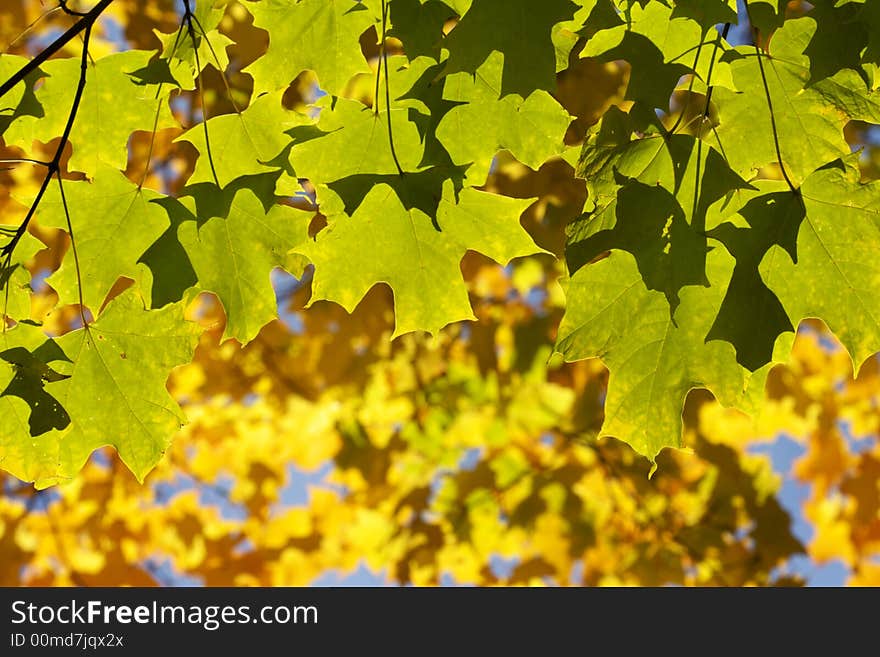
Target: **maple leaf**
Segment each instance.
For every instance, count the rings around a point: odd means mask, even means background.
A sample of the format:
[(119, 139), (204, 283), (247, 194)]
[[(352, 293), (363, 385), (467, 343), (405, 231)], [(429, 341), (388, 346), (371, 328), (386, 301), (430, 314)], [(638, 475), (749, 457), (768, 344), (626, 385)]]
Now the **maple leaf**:
[[(315, 128), (292, 129), (290, 133), (294, 140), (290, 153), (290, 161), (298, 176), (307, 178), (317, 185), (360, 174), (399, 174), (393, 157), (387, 124), (387, 109), (376, 113), (358, 101), (346, 99), (334, 99), (324, 96), (314, 105), (322, 111)], [(403, 171), (415, 171), (419, 169), (423, 150), (422, 141), (416, 125), (408, 119), (409, 110), (403, 107), (390, 109), (394, 145)]]
[[(111, 302), (101, 317), (87, 328), (73, 331), (52, 342), (38, 329), (21, 325), (4, 334), (4, 361), (10, 367), (0, 369), (5, 391), (0, 401), (11, 422), (3, 423), (0, 459), (4, 468), (42, 488), (70, 478), (79, 470), (91, 452), (104, 445), (114, 445), (123, 461), (141, 480), (156, 463), (185, 419), (164, 385), (171, 369), (190, 360), (197, 341), (198, 327), (182, 320), (182, 303), (156, 311), (145, 311), (136, 290), (128, 290)], [(40, 423), (56, 422), (55, 427), (31, 438), (32, 413), (43, 413)], [(30, 386), (20, 394), (9, 394), (17, 370)], [(27, 359), (10, 357), (19, 348), (30, 354)]]
[(340, 95), (351, 78), (359, 73), (370, 73), (370, 68), (361, 51), (359, 38), (373, 23), (373, 18), (364, 5), (354, 0), (264, 0), (260, 2), (244, 2), (245, 6), (254, 18), (254, 25), (269, 31), (269, 44), (265, 55), (243, 70), (254, 77), (254, 93), (269, 92), (285, 87), (303, 70), (312, 70), (318, 78), (321, 88), (333, 95)]
[(66, 360), (64, 353), (37, 327), (24, 323), (0, 333), (0, 407), (4, 420), (0, 425), (0, 466), (22, 479), (30, 481), (52, 476), (57, 465), (52, 455), (42, 448), (45, 441), (51, 441), (59, 429), (65, 429), (71, 420), (58, 401), (46, 389), (47, 383), (64, 379), (51, 367), (55, 362)]
[(450, 5), (439, 0), (396, 0), (390, 4), (389, 18), (390, 22), (389, 36), (399, 39), (406, 44), (406, 54), (409, 59), (415, 59), (421, 56), (428, 56), (438, 60), (444, 35), (444, 24), (455, 15), (455, 10)]
[(513, 93), (525, 98), (538, 89), (551, 90), (555, 87), (556, 55), (550, 37), (554, 25), (572, 19), (579, 6), (567, 0), (548, 0), (539, 4), (528, 0), (473, 0), (458, 24), (449, 34), (443, 46), (450, 52), (447, 64), (449, 74), (461, 72), (476, 74), (490, 56), (497, 53), (503, 63), (498, 82), (499, 98)]
[(193, 40), (189, 35), (186, 27), (171, 33), (155, 32), (163, 46), (161, 56), (167, 63), (169, 71), (181, 89), (196, 89), (196, 79), (199, 73), (210, 65), (223, 74), (230, 62), (225, 48), (234, 42), (217, 28), (225, 13), (225, 3), (219, 7), (210, 2), (202, 2), (197, 4), (193, 13), (193, 31), (196, 43), (194, 49)]
[(749, 190), (738, 190), (737, 203), (710, 213), (707, 222), (707, 234), (721, 242), (737, 261), (724, 300), (706, 339), (725, 339), (736, 347), (738, 361), (750, 370), (755, 370), (772, 361), (779, 362), (787, 360), (786, 341), (778, 341), (781, 335), (795, 330), (777, 295), (767, 285), (759, 272), (759, 264), (770, 248), (777, 244), (795, 258), (797, 233), (804, 216), (803, 205), (782, 181), (755, 181)]
[[(31, 312), (31, 274), (25, 266), (45, 245), (29, 233), (24, 233), (17, 247), (6, 262), (0, 262), (0, 314), (16, 320), (29, 319)], [(0, 230), (6, 231), (14, 231), (16, 227), (0, 223)]]
[(263, 326), (278, 316), (277, 302), (270, 277), (273, 268), (288, 264), (287, 252), (308, 239), (308, 227), (312, 214), (286, 206), (274, 205), (267, 212), (252, 190), (244, 189), (236, 193), (226, 215), (212, 217), (200, 225), (193, 221), (183, 222), (178, 228), (178, 236), (198, 278), (198, 289), (214, 292), (222, 303), (227, 316), (224, 338), (233, 337), (243, 343), (251, 341)]
[(484, 183), (494, 157), (502, 149), (508, 150), (521, 162), (534, 169), (553, 156), (561, 154), (565, 148), (563, 138), (572, 118), (549, 93), (540, 89), (533, 91), (525, 98), (515, 94), (504, 95), (500, 87), (503, 59), (500, 53), (492, 53), (474, 75), (464, 72), (447, 75), (443, 95), (444, 100), (460, 104), (446, 112), (436, 129), (436, 136), (448, 152), (453, 162), (458, 165), (470, 165), (467, 174), (469, 184), (480, 185)]
[(598, 18), (593, 20), (593, 12), (601, 13), (606, 12), (611, 14), (615, 23), (620, 21), (614, 8), (609, 4), (609, 0), (573, 0), (578, 7), (570, 20), (559, 22), (554, 25), (551, 32), (551, 40), (555, 49), (556, 67), (557, 73), (568, 68), (570, 54), (579, 41), (581, 32), (589, 22), (590, 25), (600, 22)]
[(29, 318), (31, 309), (31, 276), (21, 263), (6, 265), (0, 265), (0, 287), (3, 291), (3, 295), (0, 301), (2, 308), (0, 315), (17, 320)]
[[(284, 131), (297, 126), (313, 125), (313, 120), (303, 114), (284, 108), (281, 101), (283, 92), (260, 95), (243, 112), (212, 117), (207, 122), (207, 140), (204, 125), (195, 126), (178, 137), (177, 141), (189, 141), (201, 154), (188, 184), (192, 185), (216, 180), (222, 188), (239, 178), (277, 170), (286, 166), (286, 162), (272, 163), (292, 140)], [(210, 158), (208, 150), (210, 143)]]
[[(212, 313), (226, 312), (226, 337), (252, 342), (279, 311), (271, 273), (278, 267), (298, 275), (309, 256), (314, 264), (313, 299), (334, 299), (351, 311), (377, 282), (389, 285), (397, 315), (394, 335), (420, 329), (435, 333), (448, 323), (474, 316), (461, 270), (471, 249), (502, 263), (539, 250), (518, 221), (533, 196), (542, 195), (527, 219), (558, 252), (565, 233), (570, 295), (559, 344), (568, 359), (602, 356), (612, 368), (605, 428), (650, 456), (680, 440), (682, 403), (690, 387), (706, 386), (724, 403), (751, 411), (767, 368), (785, 359), (801, 320), (819, 316), (837, 331), (856, 362), (880, 347), (872, 310), (875, 189), (860, 182), (847, 143), (879, 121), (875, 5), (855, 0), (804, 7), (805, 17), (789, 19), (778, 2), (755, 1), (745, 6), (760, 47), (730, 47), (715, 24), (737, 20), (733, 0), (663, 2), (602, 0), (393, 0), (268, 0), (242, 3), (200, 2), (182, 19), (167, 8), (135, 17), (126, 6), (103, 1), (84, 16), (63, 16), (87, 31), (61, 33), (33, 60), (3, 55), (0, 73), (8, 77), (0, 124), (14, 171), (3, 177), (18, 196), (34, 198), (34, 214), (0, 198), (8, 324), (41, 319), (47, 332), (61, 334), (76, 326), (79, 295), (98, 321), (75, 335), (85, 336), (80, 357), (96, 352), (90, 340), (123, 297), (103, 303), (128, 278), (149, 307), (162, 306), (182, 323), (182, 307), (203, 291), (215, 293)], [(67, 436), (99, 435), (109, 415), (84, 422), (84, 401), (73, 411), (56, 393), (72, 386), (65, 373), (80, 367), (45, 362), (43, 338), (15, 326), (8, 353), (5, 409), (28, 420), (9, 425), (24, 449), (9, 463), (44, 483), (75, 471)], [(531, 289), (552, 279), (549, 267), (516, 265), (508, 272), (480, 265), (472, 288), (481, 305), (513, 293), (532, 309)], [(528, 476), (530, 459), (501, 444), (486, 472), (455, 484), (477, 500), (486, 487)], [(479, 356), (480, 366), (510, 372), (549, 345), (520, 345), (508, 318), (491, 314), (514, 343)], [(387, 445), (411, 406), (371, 407), (358, 418), (376, 447)], [(553, 518), (531, 513), (530, 521), (547, 523), (547, 560), (522, 565), (523, 578), (556, 564), (562, 573), (572, 560)], [(387, 519), (372, 515), (352, 523), (370, 549), (390, 540)], [(124, 23), (126, 39), (159, 47), (100, 56), (120, 46), (110, 23), (92, 24), (103, 10)], [(148, 132), (176, 126), (170, 107), (192, 127), (177, 139), (193, 146), (198, 156)], [(517, 412), (516, 427), (539, 431), (552, 403), (543, 401), (540, 410)], [(488, 527), (485, 537), (502, 532), (487, 509), (468, 501), (468, 521)], [(126, 177), (144, 161), (147, 177), (170, 195), (137, 189)], [(431, 452), (438, 436), (411, 426), (404, 437)], [(553, 312), (545, 307), (531, 329), (546, 336), (554, 333)], [(97, 372), (93, 396), (114, 395), (114, 380)], [(58, 289), (59, 308), (54, 295), (30, 289), (31, 272)], [(322, 217), (276, 204), (280, 196), (288, 203), (317, 205)], [(254, 80), (251, 106), (238, 113), (235, 98), (251, 92), (248, 74)], [(566, 89), (584, 82), (582, 98), (557, 91), (557, 74)], [(47, 149), (59, 146), (49, 162), (15, 158), (21, 150), (39, 160)], [(381, 312), (367, 332), (382, 335), (387, 313)], [(582, 55), (610, 63), (580, 62), (571, 53), (582, 42)], [(69, 207), (64, 209), (54, 178), (63, 178)], [(26, 434), (38, 433), (45, 450), (37, 455)], [(623, 280), (630, 284), (618, 299), (604, 297)], [(337, 346), (357, 332), (349, 326), (331, 341)], [(577, 167), (578, 184), (565, 164), (548, 162), (558, 156)], [(60, 408), (41, 422), (32, 408)], [(576, 164), (576, 143), (586, 129), (586, 143)], [(24, 166), (38, 172), (36, 195)], [(691, 119), (667, 126), (668, 113)], [(563, 300), (548, 288), (554, 313)], [(209, 65), (230, 75), (200, 75)], [(460, 454), (431, 453), (453, 464)], [(70, 250), (56, 229), (72, 232)], [(338, 373), (357, 357), (332, 364)], [(552, 490), (544, 502), (564, 504)], [(779, 164), (785, 183), (771, 181)], [(598, 307), (611, 325), (592, 317)], [(476, 559), (460, 569), (478, 572)], [(386, 475), (370, 473), (371, 486)]]
[[(861, 77), (854, 70), (844, 69), (831, 76), (810, 84), (810, 59), (803, 53), (816, 30), (816, 22), (811, 16), (789, 21), (774, 33), (769, 53), (760, 55), (765, 69), (763, 76), (754, 48), (738, 47), (731, 66), (738, 93), (718, 88), (712, 100), (718, 107), (717, 147), (723, 150), (731, 166), (742, 175), (750, 175), (759, 168), (777, 162), (776, 143), (778, 142), (786, 172), (796, 187), (815, 169), (851, 152), (843, 134), (843, 128), (851, 119), (880, 123), (880, 96), (870, 92)], [(771, 122), (764, 85), (765, 76), (774, 111), (775, 129)]]
[(138, 261), (144, 253), (162, 234), (169, 224), (168, 218), (159, 206), (151, 202), (163, 196), (148, 189), (140, 189), (116, 169), (103, 165), (96, 170), (94, 181), (68, 181), (63, 184), (67, 211), (58, 186), (53, 184), (40, 205), (39, 218), (42, 225), (68, 231), (68, 210), (76, 239), (78, 270), (72, 250), (68, 252), (61, 267), (46, 280), (59, 294), (62, 303), (78, 303), (80, 292), (85, 305), (97, 315), (107, 295), (120, 276), (128, 277), (147, 289), (151, 286), (149, 272)]
[[(199, 327), (183, 320), (183, 303), (170, 305), (160, 310), (146, 310), (136, 290), (132, 288), (110, 302), (101, 317), (86, 328), (63, 335), (56, 342), (71, 363), (58, 370), (69, 377), (47, 387), (71, 417), (71, 424), (62, 438), (44, 440), (37, 444), (40, 451), (52, 454), (57, 460), (56, 478), (67, 478), (76, 473), (93, 450), (105, 445), (114, 445), (122, 460), (141, 482), (162, 456), (173, 436), (185, 422), (184, 414), (166, 390), (166, 381), (173, 367), (189, 362), (198, 340)], [(46, 484), (38, 479), (37, 486)]]
[(733, 269), (733, 259), (721, 249), (714, 249), (705, 256), (708, 287), (688, 286), (680, 290), (680, 302), (673, 314), (663, 293), (647, 289), (633, 255), (618, 251), (592, 265), (580, 269), (566, 284), (567, 309), (560, 326), (556, 348), (568, 361), (598, 356), (610, 371), (605, 417), (599, 436), (617, 436), (653, 461), (663, 448), (681, 446), (682, 410), (687, 393), (694, 388), (706, 388), (713, 392), (722, 404), (750, 408), (763, 387), (767, 369), (752, 373), (737, 364), (732, 345), (721, 341), (706, 341), (705, 337), (719, 309)]
[[(26, 81), (21, 81), (5, 94), (0, 103), (0, 136), (4, 133), (6, 128), (21, 111), (21, 106), (27, 95), (28, 87)], [(27, 58), (3, 53), (0, 57), (0, 79), (7, 80), (27, 63)]]
[(597, 57), (604, 61), (627, 60), (632, 66), (626, 97), (664, 110), (668, 108), (670, 96), (683, 75), (692, 72), (706, 85), (712, 70), (711, 83), (715, 86), (734, 87), (729, 65), (722, 54), (730, 48), (717, 34), (711, 36), (696, 22), (686, 17), (677, 3), (674, 9), (656, 1), (643, 6), (632, 5), (626, 22), (598, 31), (586, 44), (580, 53), (580, 57)]
[[(385, 282), (393, 289), (395, 304), (395, 336), (417, 330), (435, 333), (450, 322), (474, 318), (460, 270), (460, 261), (468, 249), (479, 251), (503, 264), (516, 257), (532, 254), (540, 251), (519, 224), (518, 217), (533, 200), (514, 200), (474, 190), (464, 190), (456, 202), (451, 183), (446, 183), (435, 220), (421, 209), (405, 207), (392, 187), (382, 184), (373, 187), (351, 217), (343, 214), (333, 217), (330, 225), (318, 234), (314, 242), (306, 242), (295, 250), (310, 259), (316, 266), (312, 302), (322, 299), (335, 301), (351, 312), (374, 283)], [(368, 252), (357, 247), (367, 241), (374, 245)]]
[(794, 326), (807, 317), (822, 318), (851, 354), (854, 373), (870, 355), (880, 350), (880, 316), (875, 308), (880, 291), (880, 267), (872, 254), (880, 238), (880, 183), (861, 184), (858, 167), (849, 157), (846, 163), (819, 170), (806, 179), (801, 189), (804, 208), (795, 250), (772, 246), (761, 261), (759, 269), (762, 279), (779, 298)]

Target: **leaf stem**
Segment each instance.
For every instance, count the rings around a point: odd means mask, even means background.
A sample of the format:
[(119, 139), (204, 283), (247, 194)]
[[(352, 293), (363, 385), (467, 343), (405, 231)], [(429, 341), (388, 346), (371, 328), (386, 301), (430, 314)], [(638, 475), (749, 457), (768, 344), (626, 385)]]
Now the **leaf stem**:
[(219, 72), (227, 93), (229, 100), (237, 114), (241, 114), (241, 110), (235, 100), (233, 94), (231, 86), (220, 62), (220, 60), (214, 48), (209, 39), (206, 31), (199, 21), (198, 17), (193, 14), (192, 18), (201, 32), (215, 63), (216, 67)]
[(721, 41), (726, 39), (731, 27), (731, 23), (725, 23), (719, 38), (716, 40), (713, 54), (707, 74), (707, 86), (708, 86), (703, 114), (703, 122), (709, 116), (711, 100), (715, 86), (710, 84), (716, 60), (717, 51), (720, 46)]
[[(140, 191), (145, 183), (151, 169), (151, 164), (155, 146), (155, 142), (159, 119), (163, 100), (160, 96), (164, 82), (160, 82), (157, 88), (155, 98), (157, 101), (157, 105), (152, 128), (145, 168), (144, 172), (137, 189)], [(184, 25), (183, 19), (181, 21), (175, 37), (170, 56), (174, 56), (179, 45)]]
[(778, 162), (782, 175), (789, 188), (795, 195), (800, 196), (799, 190), (793, 183), (786, 169), (781, 150), (774, 110), (771, 95), (767, 78), (763, 63), (762, 49), (759, 44), (759, 33), (757, 28), (753, 27), (754, 41), (758, 64), (769, 111), (772, 131), (773, 140)]
[(700, 57), (702, 48), (704, 44), (705, 32), (701, 37), (697, 48), (692, 70), (693, 71), (688, 84), (687, 95), (684, 106), (680, 112), (675, 123), (672, 127), (666, 134), (667, 137), (673, 135), (680, 126), (686, 112), (689, 106), (691, 98), (691, 94), (697, 74), (696, 72)]
[(190, 0), (183, 0), (185, 9), (183, 20), (186, 24), (188, 33), (192, 44), (197, 70), (196, 84), (198, 92), (200, 105), (202, 112), (202, 122), (206, 145), (206, 152), (211, 170), (212, 176), (217, 187), (221, 187), (216, 171), (210, 140), (208, 124), (208, 113), (203, 90), (200, 60), (198, 53), (198, 45), (196, 41), (195, 30), (193, 24), (193, 13), (191, 7)]
[(88, 324), (85, 313), (85, 307), (82, 290), (82, 277), (76, 242), (73, 229), (71, 218), (60, 172), (56, 172), (57, 181), (59, 186), (63, 209), (64, 210), (75, 268), (76, 275), (80, 317), (84, 328), (88, 330)]
[(382, 35), (380, 47), (380, 67), (384, 66), (385, 92), (387, 125), (390, 149), (393, 160), (399, 175), (403, 176), (404, 172), (401, 166), (395, 149), (391, 116), (391, 107), (389, 77), (386, 43), (387, 33), (387, 21), (389, 8), (386, 0), (382, 0)]

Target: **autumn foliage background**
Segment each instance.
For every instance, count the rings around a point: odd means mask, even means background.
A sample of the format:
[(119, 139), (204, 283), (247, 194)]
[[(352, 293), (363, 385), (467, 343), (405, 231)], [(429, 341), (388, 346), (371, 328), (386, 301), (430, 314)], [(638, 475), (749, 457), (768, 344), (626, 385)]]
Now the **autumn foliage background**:
[[(391, 291), (376, 285), (351, 315), (328, 301), (309, 306), (311, 269), (300, 281), (276, 269), (275, 284), (281, 317), (243, 349), (233, 340), (221, 343), (225, 315), (207, 294), (192, 305), (190, 315), (208, 329), (192, 364), (178, 369), (167, 384), (191, 420), (143, 486), (108, 451), (97, 453), (72, 482), (42, 491), (0, 473), (0, 585), (296, 585), (350, 583), (525, 585), (766, 585), (831, 584), (880, 585), (880, 372), (875, 358), (854, 381), (849, 357), (819, 322), (800, 326), (792, 361), (771, 372), (762, 415), (754, 423), (738, 412), (721, 408), (707, 392), (691, 392), (685, 410), (687, 450), (662, 452), (652, 478), (648, 461), (615, 439), (597, 440), (608, 373), (597, 359), (567, 364), (550, 356), (565, 301), (558, 280), (563, 274), (564, 225), (584, 207), (586, 188), (564, 160), (550, 161), (535, 172), (503, 155), (498, 158), (485, 189), (520, 198), (537, 197), (522, 222), (540, 246), (553, 254), (518, 259), (506, 269), (472, 252), (462, 263), (477, 321), (451, 325), (436, 338), (416, 333), (390, 340), (394, 327)], [(576, 119), (566, 141), (575, 146), (610, 105), (622, 104), (629, 73), (626, 63), (575, 59), (559, 77), (555, 96)], [(97, 24), (90, 52), (95, 58), (120, 49), (159, 47), (157, 32), (176, 32), (180, 3), (116, 0)], [(54, 11), (23, 37), (15, 39), (50, 7), (33, 0), (5, 0), (0, 11), (0, 48), (31, 56), (69, 24), (71, 18)], [(234, 2), (219, 27), (230, 40), (228, 79), (235, 103), (247, 106), (253, 82), (242, 70), (265, 50), (267, 37)], [(192, 172), (197, 152), (170, 128), (159, 132), (148, 185), (173, 194)], [(17, 164), (0, 171), (0, 223), (16, 223), (24, 208), (15, 201), (34, 189), (42, 173)], [(48, 246), (27, 267), (38, 282), (55, 269), (68, 246), (65, 232), (33, 228)], [(54, 308), (53, 290), (42, 283), (32, 311), (60, 333), (77, 320), (75, 308)], [(210, 65), (202, 78), (210, 116), (234, 111), (220, 74)], [(879, 161), (866, 126), (850, 125), (850, 142), (867, 147), (861, 161), (865, 178), (877, 178)], [(304, 72), (285, 93), (286, 107), (303, 109), (315, 99), (315, 80)], [(144, 170), (151, 135), (137, 132), (130, 142), (128, 176), (136, 182)], [(195, 93), (181, 93), (171, 107), (182, 126), (192, 126), (201, 117)], [(360, 76), (349, 83), (349, 96), (372, 102), (373, 76)], [(370, 62), (377, 63), (376, 34), (367, 33), (360, 44)], [(65, 55), (76, 56), (76, 40)]]

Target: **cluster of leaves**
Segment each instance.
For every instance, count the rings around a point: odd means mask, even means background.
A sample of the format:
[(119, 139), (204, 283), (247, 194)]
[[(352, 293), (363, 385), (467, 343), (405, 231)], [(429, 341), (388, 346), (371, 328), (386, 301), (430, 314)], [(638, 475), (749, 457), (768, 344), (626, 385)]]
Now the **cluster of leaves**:
[[(579, 164), (590, 193), (587, 212), (569, 226), (566, 256), (569, 269), (568, 312), (560, 327), (559, 348), (569, 360), (599, 355), (612, 372), (602, 433), (621, 437), (650, 458), (666, 446), (679, 444), (682, 402), (691, 388), (708, 388), (724, 404), (755, 412), (771, 366), (788, 360), (795, 329), (804, 318), (822, 318), (847, 348), (855, 370), (880, 348), (880, 327), (875, 319), (880, 277), (870, 253), (877, 241), (880, 185), (862, 182), (857, 160), (843, 134), (850, 121), (880, 122), (880, 94), (876, 94), (878, 55), (873, 43), (876, 9), (865, 3), (819, 1), (804, 17), (777, 15), (766, 1), (747, 3), (756, 44), (731, 47), (712, 25), (736, 20), (731, 3), (632, 3), (622, 24), (601, 31), (588, 41), (582, 54), (607, 59), (627, 59), (633, 71), (625, 96), (633, 102), (627, 113), (612, 107), (588, 136)], [(672, 93), (681, 108), (674, 119), (665, 116)]]
[[(15, 585), (145, 585), (199, 582), (211, 585), (298, 585), (334, 581), (327, 573), (374, 573), (369, 577), (402, 583), (688, 585), (798, 584), (791, 563), (806, 551), (817, 562), (843, 560), (853, 583), (877, 584), (878, 445), (878, 368), (866, 367), (855, 382), (844, 350), (820, 345), (829, 339), (819, 327), (799, 335), (790, 365), (773, 371), (757, 434), (747, 417), (702, 395), (690, 398), (685, 414), (687, 450), (664, 451), (655, 477), (647, 479), (649, 464), (622, 442), (584, 440), (600, 430), (607, 373), (596, 360), (546, 366), (554, 326), (562, 312), (560, 297), (529, 304), (529, 292), (547, 285), (525, 262), (507, 279), (484, 260), (469, 263), (478, 323), (444, 332), (438, 341), (414, 334), (389, 342), (394, 324), (391, 294), (374, 289), (350, 318), (336, 306), (320, 302), (305, 311), (309, 281), (293, 292), (288, 312), (304, 324), (272, 322), (244, 349), (218, 342), (224, 328), (218, 305), (204, 307), (205, 333), (193, 363), (174, 374), (171, 391), (185, 402), (191, 421), (157, 467), (141, 485), (108, 453), (92, 460), (71, 484), (38, 492), (8, 477), (0, 512), (0, 583)], [(778, 501), (780, 482), (764, 456), (748, 452), (784, 431), (804, 452), (787, 475), (813, 487), (802, 507), (816, 534), (805, 547), (793, 536), (791, 520)]]
[[(532, 170), (555, 158), (570, 162), (587, 185), (587, 205), (566, 231), (567, 305), (555, 347), (569, 361), (600, 357), (611, 373), (600, 436), (617, 436), (653, 461), (663, 447), (682, 445), (682, 407), (691, 388), (707, 388), (725, 405), (756, 412), (770, 367), (789, 358), (795, 327), (806, 317), (821, 317), (841, 340), (856, 369), (880, 347), (880, 328), (871, 312), (880, 278), (870, 256), (877, 239), (878, 185), (863, 182), (843, 132), (850, 121), (878, 122), (876, 10), (870, 2), (820, 0), (801, 17), (763, 0), (749, 2), (739, 17), (731, 0), (706, 2), (649, 0), (286, 0), (185, 2), (183, 15), (138, 47), (93, 57), (91, 35), (119, 4), (105, 0), (53, 13), (72, 26), (36, 59), (3, 54), (2, 139), (18, 158), (43, 168), (34, 195), (18, 195), (23, 211), (3, 228), (4, 331), (2, 335), (0, 467), (41, 487), (72, 478), (95, 448), (110, 444), (140, 480), (157, 464), (185, 419), (164, 385), (172, 369), (190, 360), (202, 329), (185, 318), (187, 307), (202, 293), (212, 293), (223, 309), (223, 338), (247, 345), (278, 313), (270, 274), (279, 267), (297, 276), (312, 266), (311, 302), (334, 301), (350, 312), (381, 282), (393, 290), (394, 337), (476, 318), (461, 269), (466, 252), (480, 253), (501, 264), (541, 251), (519, 221), (535, 197), (497, 194), (485, 188), (502, 150)], [(584, 90), (562, 88), (567, 76), (575, 80), (583, 62), (627, 63), (625, 98), (583, 108)], [(37, 303), (32, 285), (33, 264), (54, 239), (70, 245), (45, 282), (56, 292), (51, 309)], [(754, 45), (732, 47), (726, 40), (731, 23), (753, 26)], [(54, 333), (47, 312), (75, 322)], [(65, 47), (77, 56), (48, 59), (45, 53)]]
[[(738, 449), (751, 434), (706, 436), (695, 418), (716, 405), (704, 400), (693, 406), (688, 442), (694, 452), (665, 452), (659, 473), (648, 480), (649, 464), (621, 442), (583, 440), (599, 430), (606, 373), (597, 360), (547, 366), (552, 329), (562, 312), (560, 298), (530, 305), (527, 291), (545, 287), (539, 272), (524, 264), (512, 278), (501, 277), (487, 261), (472, 262), (478, 323), (443, 332), (437, 341), (414, 333), (389, 342), (394, 326), (391, 295), (380, 289), (369, 293), (350, 318), (337, 306), (320, 302), (304, 312), (309, 282), (294, 291), (290, 311), (304, 322), (293, 339), (287, 326), (275, 321), (244, 349), (217, 343), (223, 330), (219, 306), (205, 307), (202, 323), (210, 327), (192, 364), (175, 373), (171, 393), (186, 401), (190, 422), (143, 486), (110, 458), (93, 458), (72, 484), (38, 492), (7, 479), (6, 498), (0, 508), (0, 550), (7, 584), (145, 585), (198, 581), (210, 585), (307, 585), (327, 577), (328, 570), (349, 573), (362, 569), (399, 583), (546, 584), (783, 584), (797, 582), (778, 568), (802, 550), (775, 496), (779, 484), (766, 459)], [(711, 418), (706, 427), (737, 427)]]

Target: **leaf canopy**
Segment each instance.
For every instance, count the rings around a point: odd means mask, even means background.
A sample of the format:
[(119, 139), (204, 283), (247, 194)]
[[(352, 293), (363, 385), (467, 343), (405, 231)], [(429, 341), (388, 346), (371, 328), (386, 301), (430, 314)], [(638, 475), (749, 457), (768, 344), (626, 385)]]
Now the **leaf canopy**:
[[(164, 389), (171, 370), (190, 358), (201, 329), (184, 318), (199, 314), (210, 292), (224, 315), (222, 340), (253, 343), (279, 315), (279, 269), (294, 276), (312, 311), (325, 299), (353, 312), (379, 283), (390, 287), (396, 321), (389, 337), (420, 331), (436, 334), (452, 323), (491, 316), (471, 276), (490, 259), (499, 278), (511, 278), (529, 305), (529, 280), (556, 280), (549, 256), (521, 269), (515, 259), (564, 253), (567, 309), (559, 327), (546, 328), (566, 360), (601, 358), (611, 372), (601, 435), (617, 436), (653, 461), (664, 447), (682, 445), (682, 406), (691, 389), (706, 388), (724, 405), (753, 412), (769, 369), (788, 358), (794, 333), (806, 319), (821, 319), (838, 335), (857, 368), (880, 347), (876, 265), (878, 193), (869, 156), (851, 154), (880, 121), (877, 3), (817, 1), (790, 17), (782, 3), (678, 0), (263, 0), (232, 3), (222, 1), (186, 5), (176, 24), (152, 22), (148, 40), (116, 30), (107, 15), (58, 13), (85, 29), (50, 37), (52, 57), (0, 56), (0, 75), (10, 81), (0, 104), (0, 134), (16, 171), (4, 177), (17, 193), (0, 196), (4, 319), (1, 405), (11, 420), (0, 429), (0, 467), (43, 486), (72, 477), (93, 449), (110, 443), (140, 479), (156, 465), (184, 416)], [(581, 191), (574, 210), (551, 192), (502, 188), (512, 162), (522, 178), (559, 176)], [(754, 27), (752, 44), (746, 29), (728, 42), (732, 23)], [(513, 456), (502, 479), (517, 479)]]

